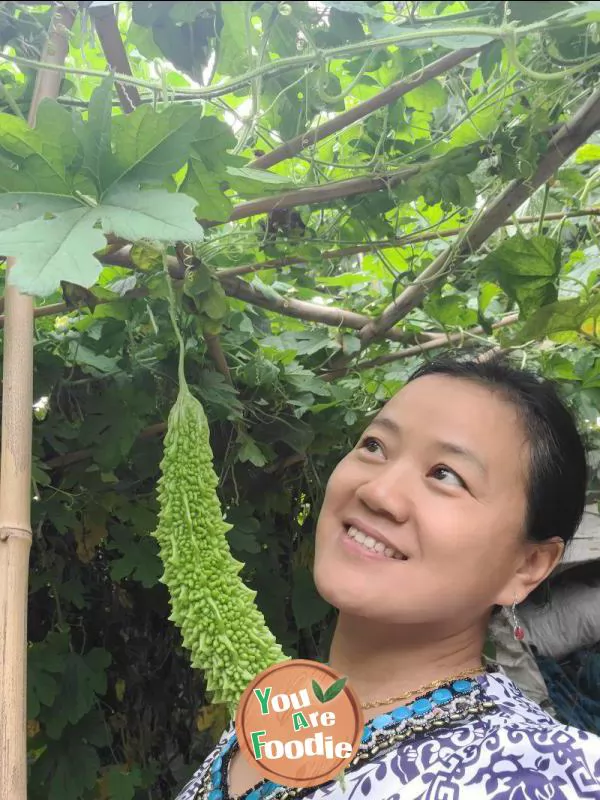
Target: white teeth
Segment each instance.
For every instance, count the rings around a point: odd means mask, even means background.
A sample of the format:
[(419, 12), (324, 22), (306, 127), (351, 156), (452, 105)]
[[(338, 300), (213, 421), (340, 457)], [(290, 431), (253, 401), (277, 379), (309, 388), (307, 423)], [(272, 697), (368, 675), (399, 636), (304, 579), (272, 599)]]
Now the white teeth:
[(372, 537), (365, 534), (354, 526), (350, 526), (347, 532), (348, 536), (367, 549), (380, 553), (389, 558), (393, 558), (399, 560), (406, 560), (406, 557), (399, 552), (390, 547), (387, 546)]

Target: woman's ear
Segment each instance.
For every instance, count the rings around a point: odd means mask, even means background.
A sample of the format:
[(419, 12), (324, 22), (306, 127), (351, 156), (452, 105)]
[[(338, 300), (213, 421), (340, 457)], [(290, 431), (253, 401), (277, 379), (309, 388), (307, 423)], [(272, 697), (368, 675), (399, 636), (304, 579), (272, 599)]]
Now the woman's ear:
[(512, 578), (504, 588), (495, 602), (500, 605), (512, 605), (515, 599), (520, 603), (551, 574), (560, 561), (564, 553), (565, 543), (559, 536), (540, 542), (526, 542), (523, 546), (521, 559)]

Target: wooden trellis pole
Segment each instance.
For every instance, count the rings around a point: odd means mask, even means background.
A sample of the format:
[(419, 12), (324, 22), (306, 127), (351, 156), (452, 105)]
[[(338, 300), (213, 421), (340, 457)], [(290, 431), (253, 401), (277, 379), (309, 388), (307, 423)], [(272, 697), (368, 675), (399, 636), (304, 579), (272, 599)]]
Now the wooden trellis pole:
[[(31, 542), (30, 504), (31, 500), (31, 466), (33, 359), (33, 299), (19, 293), (14, 287), (8, 286), (5, 293), (6, 311), (4, 342), (1, 461), (0, 468), (0, 800), (27, 800), (26, 677), (28, 573)], [(63, 65), (68, 48), (68, 34), (76, 15), (69, 9), (57, 6), (51, 21), (42, 61), (58, 65)], [(35, 125), (36, 112), (42, 99), (58, 96), (62, 73), (43, 70), (38, 73), (28, 120), (30, 125)]]

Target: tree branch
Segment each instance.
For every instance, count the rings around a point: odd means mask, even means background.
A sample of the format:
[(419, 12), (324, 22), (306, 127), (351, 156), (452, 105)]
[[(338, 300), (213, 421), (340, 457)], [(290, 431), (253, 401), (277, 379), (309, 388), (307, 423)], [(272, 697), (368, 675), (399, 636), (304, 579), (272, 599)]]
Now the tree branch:
[(592, 133), (600, 127), (600, 90), (596, 90), (569, 121), (565, 123), (550, 141), (547, 152), (540, 161), (533, 176), (527, 182), (523, 179), (512, 181), (469, 228), (462, 240), (439, 255), (430, 266), (387, 307), (378, 319), (368, 323), (361, 332), (363, 348), (384, 334), (387, 329), (404, 317), (421, 302), (426, 295), (437, 283), (441, 274), (445, 274), (478, 250), (485, 240), (495, 232), (533, 193), (537, 188), (547, 181), (578, 147), (586, 141)]
[[(484, 329), (479, 326), (471, 330), (450, 334), (439, 335), (427, 342), (410, 347), (366, 361), (360, 362), (351, 368), (354, 370), (365, 370), (417, 355), (452, 344), (459, 343), (462, 348), (471, 344), (474, 345), (478, 343), (476, 339), (471, 337), (485, 335)], [(334, 369), (320, 376), (324, 381), (330, 381), (343, 376), (349, 371), (350, 367), (347, 365)], [(519, 319), (518, 313), (513, 313), (491, 326), (494, 330), (515, 324)]]
[[(267, 297), (242, 280), (235, 278), (220, 279), (227, 296), (235, 297), (256, 306), (291, 317), (308, 321), (315, 322), (337, 327), (342, 327), (360, 330), (370, 320), (367, 316), (354, 312), (283, 297), (275, 298)], [(406, 332), (390, 330), (386, 334), (391, 340), (406, 341)]]
[[(94, 21), (95, 27), (107, 61), (113, 72), (125, 75), (132, 76), (132, 72), (127, 54), (120, 34), (116, 17), (112, 6), (104, 7), (93, 7), (89, 9)], [(126, 114), (134, 110), (141, 102), (140, 96), (136, 86), (117, 81), (116, 88), (122, 111)]]
[[(410, 233), (405, 236), (384, 240), (376, 240), (333, 250), (324, 251), (321, 255), (320, 259), (334, 259), (381, 249), (396, 248), (442, 238), (449, 238), (460, 235), (466, 231), (467, 227), (457, 227), (450, 229)], [(227, 277), (252, 273), (260, 271), (307, 263), (302, 257), (288, 256), (277, 259), (273, 259), (262, 262), (217, 270), (218, 277)], [(600, 207), (593, 207), (570, 212), (558, 212), (546, 214), (544, 218), (544, 223), (570, 218), (574, 218), (586, 216), (600, 216)], [(539, 222), (540, 216), (524, 216), (517, 219), (518, 224), (529, 224)], [(501, 227), (509, 227), (515, 224), (511, 219), (502, 223)]]
[[(58, 315), (65, 312), (69, 312), (73, 310), (65, 303), (59, 303), (37, 307), (33, 309), (33, 314), (34, 318)], [(143, 297), (148, 295), (148, 290), (142, 287), (138, 287), (131, 290), (121, 297), (111, 298), (98, 298), (95, 305), (100, 305), (108, 303), (120, 302)], [(0, 329), (4, 328), (5, 320), (5, 316), (0, 314)]]
[[(225, 293), (229, 296), (238, 298), (252, 305), (258, 306), (270, 311), (303, 320), (338, 327), (360, 330), (368, 323), (370, 317), (341, 309), (318, 305), (314, 303), (281, 297), (280, 299), (268, 298), (239, 278), (231, 277), (221, 280)], [(55, 315), (71, 311), (65, 302), (34, 308), (34, 318)], [(97, 305), (147, 297), (149, 291), (143, 287), (137, 287), (121, 297), (107, 299), (102, 297), (97, 300)], [(415, 338), (421, 336), (427, 340), (435, 334), (428, 333), (414, 334), (405, 331), (389, 330), (385, 337), (393, 341), (406, 342), (408, 337)], [(179, 267), (176, 257), (167, 257), (170, 274), (172, 269), (178, 279), (182, 278), (176, 271)], [(121, 254), (116, 262), (110, 256), (110, 262), (122, 266), (132, 268), (131, 262)], [(4, 324), (4, 316), (0, 314), (0, 330)]]
[[(266, 197), (240, 204), (234, 208), (228, 220), (230, 222), (269, 212), (277, 209), (290, 208), (301, 205), (326, 203), (340, 198), (392, 188), (399, 183), (417, 174), (423, 170), (423, 165), (407, 167), (384, 175), (370, 176), (331, 182), (320, 186), (313, 186), (287, 192), (271, 197)], [(206, 228), (214, 227), (223, 223), (200, 218), (199, 222)]]
[(382, 107), (390, 104), (408, 92), (437, 76), (446, 72), (478, 52), (480, 48), (471, 48), (451, 52), (434, 62), (391, 85), (377, 95), (336, 116), (318, 127), (299, 135), (250, 163), (249, 166), (256, 169), (267, 169), (274, 165), (292, 157), (309, 146), (367, 116)]

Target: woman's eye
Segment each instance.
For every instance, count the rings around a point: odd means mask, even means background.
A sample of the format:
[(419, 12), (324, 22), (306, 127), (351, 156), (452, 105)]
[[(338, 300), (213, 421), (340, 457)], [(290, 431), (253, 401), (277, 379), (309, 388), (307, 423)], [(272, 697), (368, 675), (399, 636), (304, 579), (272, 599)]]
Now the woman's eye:
[(435, 476), (441, 476), (440, 481), (452, 484), (452, 481), (447, 480), (448, 476), (454, 480), (456, 485), (466, 488), (466, 485), (464, 481), (459, 475), (449, 468), (440, 464), (433, 469), (431, 474)]
[(375, 439), (371, 437), (365, 437), (360, 444), (360, 449), (364, 449), (371, 453), (377, 453), (381, 451), (381, 446), (379, 442)]

